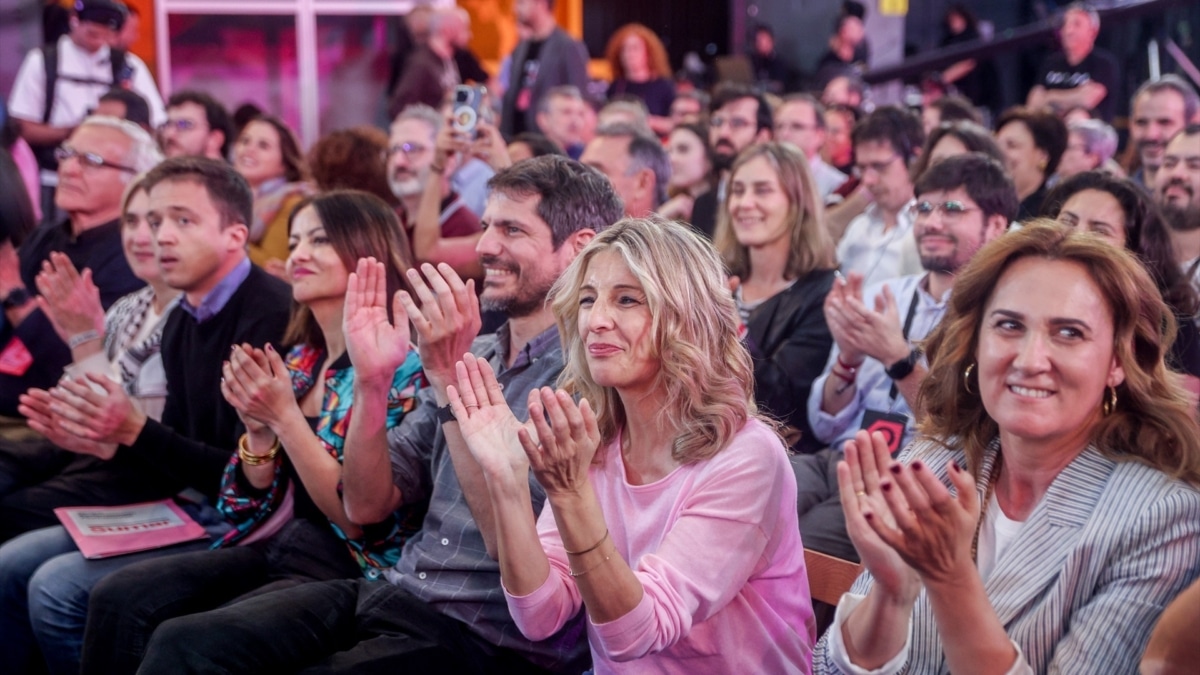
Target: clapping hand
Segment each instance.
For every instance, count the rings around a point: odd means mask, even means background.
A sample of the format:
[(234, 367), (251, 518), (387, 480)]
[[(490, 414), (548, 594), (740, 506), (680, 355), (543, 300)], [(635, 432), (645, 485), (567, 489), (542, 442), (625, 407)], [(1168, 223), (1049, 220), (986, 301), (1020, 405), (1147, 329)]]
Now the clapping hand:
[(249, 432), (254, 433), (263, 431), (263, 426), (275, 430), (290, 414), (299, 413), (289, 372), (278, 353), (268, 344), (266, 350), (254, 348), (249, 345), (234, 345), (229, 360), (223, 364), (221, 391), (227, 402), (235, 409)]
[(118, 446), (114, 443), (106, 443), (87, 439), (67, 431), (63, 420), (52, 412), (53, 399), (48, 391), (40, 389), (29, 389), (26, 393), (20, 396), (18, 410), (25, 417), (30, 428), (44, 436), (58, 447), (77, 453), (95, 456), (104, 460), (110, 460), (115, 454)]
[(897, 303), (888, 286), (884, 286), (874, 300), (874, 307), (868, 307), (862, 298), (862, 275), (852, 272), (846, 281), (836, 281), (826, 298), (824, 307), (827, 323), (843, 357), (849, 363), (859, 363), (866, 355), (888, 365), (903, 358), (911, 351), (902, 330)]
[(358, 260), (356, 271), (349, 276), (343, 318), (343, 330), (348, 354), (355, 369), (355, 381), (372, 381), (390, 385), (397, 370), (406, 358), (410, 347), (409, 327), (399, 293), (392, 299), (394, 322), (388, 318), (386, 276), (384, 264), (372, 258)]
[(426, 263), (418, 269), (408, 269), (407, 276), (410, 284), (421, 303), (419, 307), (409, 294), (402, 291), (397, 294), (400, 305), (404, 308), (418, 335), (418, 347), (423, 370), (430, 383), (441, 395), (456, 378), (456, 364), (469, 349), (481, 326), (479, 302), (474, 290), (474, 280), (463, 281), (450, 265), (443, 263), (436, 266)]
[(532, 422), (537, 434), (536, 439), (523, 429), (518, 435), (538, 481), (549, 495), (578, 494), (587, 482), (589, 468), (601, 441), (596, 416), (586, 398), (577, 405), (567, 392), (544, 387), (530, 392), (528, 405)]
[(948, 473), (958, 495), (952, 495), (948, 488), (918, 459), (908, 465), (897, 462), (888, 467), (893, 479), (884, 485), (884, 499), (891, 518), (872, 518), (869, 523), (876, 534), (928, 583), (944, 582), (961, 578), (976, 568), (972, 554), (972, 544), (980, 516), (980, 505), (975, 482), (968, 472), (951, 462)]
[(49, 393), (51, 400), (49, 408), (65, 431), (88, 440), (129, 445), (135, 441), (145, 424), (147, 418), (135, 405), (120, 385), (106, 376), (93, 373), (88, 373), (80, 379), (63, 378)]
[(920, 581), (915, 571), (879, 533), (880, 529), (894, 529), (895, 521), (892, 515), (894, 510), (906, 509), (903, 496), (898, 493), (887, 469), (893, 463), (886, 441), (880, 433), (869, 434), (860, 430), (853, 439), (844, 444), (844, 460), (838, 463), (837, 472), (840, 499), (845, 516), (847, 532), (865, 568), (870, 571), (880, 589), (891, 597), (913, 603), (920, 589)]
[(66, 255), (60, 252), (52, 252), (42, 264), (42, 268), (35, 279), (38, 292), (37, 302), (61, 339), (68, 343), (72, 337), (93, 330), (104, 332), (104, 311), (101, 304), (98, 287), (93, 283), (91, 269), (86, 269), (80, 274)]
[(495, 480), (526, 481), (530, 462), (522, 448), (526, 438), (531, 438), (528, 422), (524, 425), (516, 419), (503, 396), (502, 388), (496, 379), (493, 369), (487, 361), (468, 353), (456, 364), (457, 384), (447, 386), (447, 396), (462, 435), (471, 453), (490, 483)]

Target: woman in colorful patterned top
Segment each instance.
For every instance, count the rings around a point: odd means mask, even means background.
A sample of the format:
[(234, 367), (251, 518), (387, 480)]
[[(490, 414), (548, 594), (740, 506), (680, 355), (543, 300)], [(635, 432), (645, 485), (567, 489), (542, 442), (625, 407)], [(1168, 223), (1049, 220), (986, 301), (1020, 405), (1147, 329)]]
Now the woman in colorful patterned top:
[[(224, 367), (223, 395), (238, 412), (247, 429), (225, 473), (218, 506), (235, 528), (218, 545), (218, 550), (183, 554), (132, 565), (104, 580), (92, 593), (82, 671), (104, 673), (135, 672), (156, 625), (175, 616), (212, 609), (244, 595), (310, 581), (363, 576), (374, 579), (398, 560), (403, 542), (421, 525), (422, 508), (399, 511), (386, 521), (362, 528), (348, 521), (341, 503), (341, 464), (345, 432), (351, 416), (353, 368), (346, 353), (342, 327), (344, 302), (349, 276), (359, 259), (378, 255), (385, 263), (389, 294), (404, 286), (402, 271), (410, 265), (402, 256), (401, 231), (394, 212), (380, 198), (358, 191), (333, 191), (302, 202), (291, 219), (287, 273), (293, 284), (294, 311), (285, 341), (295, 345), (287, 355), (236, 345)], [(423, 382), (417, 350), (413, 346), (394, 378), (388, 408), (390, 427), (413, 406), (415, 392)]]

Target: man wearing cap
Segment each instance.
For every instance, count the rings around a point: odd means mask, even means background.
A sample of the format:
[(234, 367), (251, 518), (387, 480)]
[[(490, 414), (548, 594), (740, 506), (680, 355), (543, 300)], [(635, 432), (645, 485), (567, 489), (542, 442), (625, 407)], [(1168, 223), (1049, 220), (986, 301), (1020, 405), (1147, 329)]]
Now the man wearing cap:
[[(39, 160), (43, 190), (43, 210), (49, 220), (53, 218), (53, 192), (57, 182), (53, 152), (97, 104), (101, 96), (114, 87), (130, 88), (144, 98), (149, 106), (152, 126), (157, 126), (166, 120), (162, 99), (148, 68), (136, 55), (110, 49), (127, 17), (126, 7), (115, 0), (75, 0), (68, 34), (49, 47), (32, 49), (27, 55), (18, 72), (8, 103), (10, 113), (17, 122), (20, 135), (34, 148)], [(51, 77), (47, 76), (47, 61), (56, 66)]]

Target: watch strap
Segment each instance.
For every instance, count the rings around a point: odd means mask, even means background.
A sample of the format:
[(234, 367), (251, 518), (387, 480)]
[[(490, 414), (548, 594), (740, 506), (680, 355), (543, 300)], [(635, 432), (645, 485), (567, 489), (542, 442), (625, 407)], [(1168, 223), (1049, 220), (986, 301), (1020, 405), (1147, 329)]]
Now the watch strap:
[(439, 425), (443, 425), (449, 422), (457, 421), (451, 406), (448, 404), (437, 408), (435, 415)]

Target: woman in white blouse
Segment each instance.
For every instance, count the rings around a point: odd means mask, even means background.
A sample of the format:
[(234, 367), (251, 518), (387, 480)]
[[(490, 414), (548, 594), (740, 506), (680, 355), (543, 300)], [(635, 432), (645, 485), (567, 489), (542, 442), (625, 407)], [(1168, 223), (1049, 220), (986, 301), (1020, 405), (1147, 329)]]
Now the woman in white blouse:
[(924, 436), (893, 462), (881, 438), (861, 433), (848, 444), (837, 474), (849, 532), (867, 571), (839, 604), (837, 619), (816, 650), (814, 672), (933, 673), (1133, 672), (1161, 610), (1200, 573), (1200, 429), (1188, 412), (1185, 395), (1165, 369), (1163, 357), (1174, 336), (1174, 319), (1148, 275), (1132, 256), (1093, 237), (1044, 220), (985, 245), (956, 280), (948, 314), (926, 343), (931, 369), (921, 388)]

